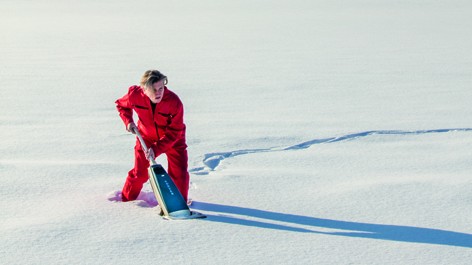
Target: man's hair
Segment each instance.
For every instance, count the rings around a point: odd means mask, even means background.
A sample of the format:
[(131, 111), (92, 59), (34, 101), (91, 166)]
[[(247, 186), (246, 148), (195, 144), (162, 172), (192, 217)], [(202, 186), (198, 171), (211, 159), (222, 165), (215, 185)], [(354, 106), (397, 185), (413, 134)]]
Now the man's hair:
[(152, 87), (153, 84), (162, 80), (164, 80), (164, 84), (167, 84), (167, 77), (159, 71), (157, 70), (147, 70), (143, 75), (141, 79), (140, 85), (143, 87)]

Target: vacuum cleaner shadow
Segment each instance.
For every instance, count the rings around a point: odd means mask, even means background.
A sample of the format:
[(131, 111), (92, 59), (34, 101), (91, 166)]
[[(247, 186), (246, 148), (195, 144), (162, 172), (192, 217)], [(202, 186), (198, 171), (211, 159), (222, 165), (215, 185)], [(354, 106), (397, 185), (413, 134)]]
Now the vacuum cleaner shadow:
[[(221, 214), (208, 214), (207, 220), (217, 222), (256, 227), (296, 232), (315, 233), (329, 235), (366, 238), (405, 242), (452, 246), (472, 248), (472, 234), (429, 228), (425, 228), (408, 226), (377, 224), (364, 223), (324, 219), (306, 216), (288, 214), (234, 206), (224, 205), (194, 201), (192, 208), (204, 211), (219, 213)], [(309, 227), (315, 227), (339, 230), (334, 232), (317, 231)], [(251, 220), (239, 218), (235, 215), (257, 218), (263, 220)], [(263, 221), (264, 219), (278, 222), (274, 223)], [(231, 215), (221, 215), (222, 212)], [(302, 225), (306, 227), (298, 227), (295, 225)]]

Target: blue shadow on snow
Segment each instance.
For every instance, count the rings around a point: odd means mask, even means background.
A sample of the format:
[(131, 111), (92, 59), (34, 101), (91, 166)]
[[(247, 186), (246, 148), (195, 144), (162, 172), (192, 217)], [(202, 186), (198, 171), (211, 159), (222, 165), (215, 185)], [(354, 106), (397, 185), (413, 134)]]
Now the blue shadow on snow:
[[(286, 223), (287, 224), (278, 224), (261, 221), (249, 220), (232, 216), (217, 214), (208, 214), (208, 221), (272, 229), (295, 232), (315, 233), (329, 235), (375, 239), (404, 242), (454, 246), (459, 247), (472, 248), (472, 234), (429, 228), (425, 228), (409, 226), (374, 224), (324, 219), (312, 217), (274, 212), (248, 208), (194, 201), (192, 208), (209, 212), (225, 213), (233, 215), (238, 215)], [(346, 231), (334, 232), (327, 232), (292, 226), (289, 224), (341, 230)]]

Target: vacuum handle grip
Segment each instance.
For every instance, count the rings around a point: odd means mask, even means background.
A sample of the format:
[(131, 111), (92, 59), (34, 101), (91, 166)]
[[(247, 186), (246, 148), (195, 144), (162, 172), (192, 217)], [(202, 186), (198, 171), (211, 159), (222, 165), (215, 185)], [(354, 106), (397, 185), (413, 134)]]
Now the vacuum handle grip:
[[(137, 127), (133, 127), (132, 130), (136, 135), (138, 138), (140, 142), (144, 152), (148, 152), (149, 150)], [(148, 157), (149, 160), (152, 165), (157, 164), (154, 157), (152, 155)]]

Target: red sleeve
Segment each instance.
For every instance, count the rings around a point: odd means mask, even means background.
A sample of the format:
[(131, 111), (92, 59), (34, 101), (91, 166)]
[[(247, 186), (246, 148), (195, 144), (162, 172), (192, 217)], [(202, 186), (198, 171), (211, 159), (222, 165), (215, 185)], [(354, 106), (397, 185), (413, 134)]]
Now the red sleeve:
[(122, 97), (115, 101), (117, 110), (118, 110), (119, 114), (125, 125), (126, 127), (129, 123), (133, 122), (133, 114), (132, 107), (129, 101), (130, 91)]

